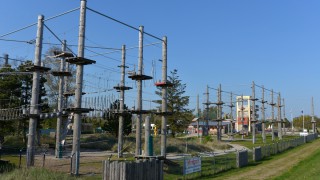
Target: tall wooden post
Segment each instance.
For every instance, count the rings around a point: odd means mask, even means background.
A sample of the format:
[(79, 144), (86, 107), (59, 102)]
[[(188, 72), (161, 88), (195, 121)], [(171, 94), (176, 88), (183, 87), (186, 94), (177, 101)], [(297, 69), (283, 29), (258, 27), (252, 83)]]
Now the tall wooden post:
[[(167, 90), (168, 86), (163, 86), (162, 89), (162, 114), (161, 133), (161, 156), (166, 157), (167, 131), (167, 115), (166, 117), (167, 109)], [(168, 83), (167, 80), (167, 38), (165, 35), (162, 40), (162, 82), (166, 84)]]
[(264, 86), (262, 86), (262, 102), (261, 100), (262, 105), (261, 109), (262, 117), (262, 121), (261, 119), (262, 125), (262, 137), (263, 143), (266, 143), (266, 139), (265, 126), (265, 105), (263, 105), (267, 102), (264, 100)]
[(277, 119), (278, 123), (278, 136), (279, 140), (282, 140), (282, 126), (281, 111), (281, 97), (279, 92), (278, 97), (278, 102), (277, 106), (278, 112), (278, 119), (277, 117), (278, 121)]
[[(62, 158), (58, 156), (61, 149), (61, 131), (62, 123), (63, 119), (61, 115), (62, 115), (62, 110), (64, 105), (63, 100), (64, 79), (64, 76), (59, 76), (59, 83), (58, 102), (58, 106), (57, 110), (59, 113), (59, 115), (57, 117), (56, 136), (55, 155), (56, 159), (57, 157)], [(63, 57), (61, 57), (60, 68), (60, 72), (66, 71), (65, 70), (65, 58)], [(66, 41), (64, 41), (62, 45), (62, 52), (65, 52), (66, 50)]]
[[(142, 154), (142, 150), (141, 145), (142, 144), (141, 140), (142, 126), (141, 128), (142, 122), (142, 113), (141, 115), (142, 107), (142, 79), (138, 79), (137, 82), (137, 89), (138, 93), (137, 98), (137, 112), (138, 110), (136, 125), (136, 142), (135, 155), (138, 156)], [(138, 66), (138, 75), (142, 75), (143, 73), (143, 40), (144, 28), (145, 27), (141, 26), (139, 28), (139, 54), (138, 61), (139, 59)]]
[[(80, 147), (81, 125), (81, 111), (79, 112), (73, 112), (75, 113), (74, 117), (73, 132), (73, 138), (72, 155), (74, 155), (72, 161), (72, 171), (76, 176), (79, 175), (80, 153)], [(86, 17), (86, 0), (81, 0), (80, 13), (79, 31), (78, 44), (78, 57), (83, 58), (84, 56), (85, 35)], [(82, 64), (77, 64), (76, 67), (76, 79), (75, 100), (75, 108), (77, 108), (81, 109), (82, 96), (83, 78), (83, 69), (84, 65)]]
[[(29, 130), (28, 136), (27, 153), (27, 167), (34, 166), (34, 143), (36, 133), (36, 129), (37, 121), (39, 117), (40, 114), (39, 109), (39, 103), (40, 81), (40, 71), (36, 69), (33, 73), (32, 91), (30, 107), (30, 111)], [(43, 26), (44, 16), (39, 14), (38, 19), (38, 26), (36, 40), (35, 55), (34, 66), (36, 66), (40, 67), (41, 65), (42, 43), (43, 37)]]
[(252, 134), (252, 143), (255, 144), (256, 142), (256, 111), (255, 102), (257, 99), (255, 97), (255, 84), (256, 83), (252, 82), (252, 95), (251, 99), (252, 103), (252, 113), (251, 118)]

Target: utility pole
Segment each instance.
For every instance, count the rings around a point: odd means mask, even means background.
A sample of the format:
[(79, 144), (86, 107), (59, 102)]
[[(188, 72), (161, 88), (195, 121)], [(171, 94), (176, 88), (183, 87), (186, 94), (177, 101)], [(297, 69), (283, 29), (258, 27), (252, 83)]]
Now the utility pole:
[(171, 84), (167, 82), (167, 37), (165, 36), (163, 37), (162, 46), (162, 83), (164, 84), (162, 87), (162, 114), (161, 133), (161, 157), (162, 155), (165, 159), (166, 157), (166, 153), (167, 135), (167, 114), (168, 116), (167, 109), (167, 89)]
[(126, 113), (124, 110), (125, 90), (128, 90), (132, 88), (130, 87), (126, 87), (125, 84), (125, 70), (127, 67), (125, 63), (126, 63), (126, 47), (124, 44), (122, 47), (122, 63), (119, 67), (121, 68), (121, 81), (119, 86), (115, 86), (114, 89), (117, 89), (115, 90), (120, 91), (120, 98), (119, 117), (119, 127), (118, 134), (118, 158), (122, 157), (123, 155), (123, 130), (124, 118), (124, 114)]
[(274, 108), (275, 104), (273, 100), (274, 96), (273, 98), (273, 90), (271, 90), (271, 103), (270, 104), (272, 108), (271, 115), (272, 113), (271, 117), (272, 115), (271, 119), (271, 123), (272, 137), (272, 141), (276, 140), (275, 139), (274, 130)]
[(313, 96), (311, 100), (311, 104), (312, 118), (311, 122), (312, 124), (312, 129), (314, 134), (317, 134), (316, 126), (316, 122), (314, 118), (314, 105)]
[(264, 100), (264, 86), (262, 86), (262, 102), (261, 100), (262, 105), (261, 109), (262, 117), (262, 135), (263, 143), (266, 143), (266, 139), (265, 126), (265, 105), (264, 105), (267, 101)]
[[(32, 93), (30, 107), (30, 112), (29, 129), (28, 138), (27, 151), (27, 155), (26, 159), (27, 163), (27, 167), (34, 166), (34, 142), (35, 138), (37, 121), (38, 119), (40, 114), (39, 109), (39, 103), (40, 81), (40, 68), (38, 69), (34, 68), (33, 76)], [(44, 16), (39, 14), (38, 18), (38, 22), (35, 51), (35, 55), (34, 66), (32, 67), (41, 67), (42, 42), (43, 38), (43, 28)]]
[[(59, 113), (59, 115), (57, 117), (56, 136), (55, 155), (56, 158), (61, 158), (60, 154), (59, 156), (61, 149), (61, 127), (63, 119), (62, 117), (63, 101), (63, 97), (64, 79), (64, 75), (62, 74), (58, 74), (59, 78), (59, 85), (58, 102), (58, 106), (57, 110)], [(61, 57), (60, 68), (60, 72), (66, 71), (65, 70), (65, 58), (63, 57)], [(63, 41), (62, 48), (62, 52), (65, 52), (66, 50), (66, 41)]]
[(279, 140), (282, 140), (282, 127), (281, 112), (281, 97), (279, 92), (278, 97), (278, 103), (277, 108), (278, 106), (277, 110), (278, 108), (278, 136)]
[(255, 102), (257, 99), (255, 97), (255, 84), (253, 80), (252, 85), (252, 99), (251, 97), (252, 105), (252, 114), (251, 118), (252, 132), (252, 141), (254, 145), (256, 141), (256, 134), (255, 136), (256, 126), (256, 117)]

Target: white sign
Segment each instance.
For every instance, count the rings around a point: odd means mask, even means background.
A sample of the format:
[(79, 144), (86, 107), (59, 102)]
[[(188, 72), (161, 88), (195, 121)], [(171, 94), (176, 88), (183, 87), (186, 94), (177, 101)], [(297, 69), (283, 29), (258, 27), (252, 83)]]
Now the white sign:
[(184, 161), (184, 175), (192, 173), (201, 171), (201, 157), (193, 157), (191, 158), (185, 158)]

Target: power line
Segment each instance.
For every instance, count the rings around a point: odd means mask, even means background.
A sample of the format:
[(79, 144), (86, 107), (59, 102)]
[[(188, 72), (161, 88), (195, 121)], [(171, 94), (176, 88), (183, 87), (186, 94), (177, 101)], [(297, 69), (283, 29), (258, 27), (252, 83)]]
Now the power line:
[[(36, 22), (21, 28), (10, 32), (2, 35), (0, 37), (1, 38), (15, 33), (29, 28), (38, 24), (37, 22)], [(79, 7), (72, 10), (67, 11), (63, 13), (57, 15), (49, 18), (48, 19), (44, 19), (44, 21), (48, 21), (50, 20), (61, 16), (72, 12), (81, 9), (79, 8)]]
[[(104, 14), (99, 12), (87, 7), (87, 9), (95, 13), (107, 18), (119, 23), (130, 28), (135, 30), (140, 31), (139, 29), (123, 22), (113, 18)], [(142, 32), (145, 34), (156, 39), (159, 39), (157, 40), (163, 41), (162, 39), (155, 36), (149, 33), (145, 32)]]
[[(62, 40), (49, 28), (45, 23), (44, 25), (51, 34), (62, 44), (64, 44)], [(70, 52), (76, 56), (78, 56), (68, 47), (66, 47)]]

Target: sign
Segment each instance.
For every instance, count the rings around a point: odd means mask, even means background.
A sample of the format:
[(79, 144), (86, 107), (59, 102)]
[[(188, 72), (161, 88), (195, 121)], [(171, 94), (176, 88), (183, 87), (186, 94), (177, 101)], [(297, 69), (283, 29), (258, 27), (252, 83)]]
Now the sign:
[(183, 168), (184, 175), (192, 173), (201, 171), (201, 157), (193, 157), (191, 158), (185, 158), (184, 161), (184, 170)]

